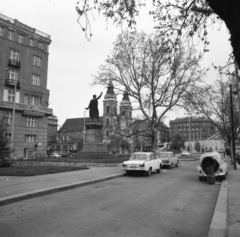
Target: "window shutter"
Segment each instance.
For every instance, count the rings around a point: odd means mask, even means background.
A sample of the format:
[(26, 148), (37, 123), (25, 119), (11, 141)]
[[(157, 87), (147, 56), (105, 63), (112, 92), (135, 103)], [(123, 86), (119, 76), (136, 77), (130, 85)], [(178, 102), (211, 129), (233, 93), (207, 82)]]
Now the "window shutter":
[(8, 90), (4, 89), (3, 100), (4, 101), (8, 101)]
[(20, 92), (16, 92), (16, 97), (15, 102), (18, 103), (19, 103), (20, 99)]

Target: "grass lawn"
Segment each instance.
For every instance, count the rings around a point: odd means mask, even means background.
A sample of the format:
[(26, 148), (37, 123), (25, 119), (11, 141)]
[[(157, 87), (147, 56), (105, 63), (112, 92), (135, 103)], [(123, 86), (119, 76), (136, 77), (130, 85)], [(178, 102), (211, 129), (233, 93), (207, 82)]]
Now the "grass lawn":
[(73, 171), (87, 169), (89, 168), (85, 166), (79, 167), (68, 167), (50, 166), (11, 166), (9, 167), (0, 167), (0, 176), (32, 176), (50, 174), (62, 172)]
[[(32, 176), (50, 174), (62, 172), (73, 171), (85, 169), (89, 168), (83, 164), (79, 167), (63, 166), (18, 166), (3, 167), (0, 167), (0, 176)], [(105, 158), (91, 159), (87, 158), (67, 157), (64, 157), (60, 158), (43, 158), (27, 159), (29, 160), (24, 159), (18, 160), (21, 161), (31, 161), (41, 162), (39, 161), (46, 162), (63, 162), (84, 163), (121, 163), (124, 161), (129, 159), (129, 157), (125, 157)]]
[[(123, 156), (125, 157), (103, 158), (95, 158), (97, 159), (92, 158), (88, 158), (70, 157), (52, 158), (39, 158), (31, 159), (31, 161), (40, 161), (57, 162), (64, 162), (89, 163), (121, 163), (129, 159), (129, 156)], [(30, 160), (29, 158), (28, 160)]]

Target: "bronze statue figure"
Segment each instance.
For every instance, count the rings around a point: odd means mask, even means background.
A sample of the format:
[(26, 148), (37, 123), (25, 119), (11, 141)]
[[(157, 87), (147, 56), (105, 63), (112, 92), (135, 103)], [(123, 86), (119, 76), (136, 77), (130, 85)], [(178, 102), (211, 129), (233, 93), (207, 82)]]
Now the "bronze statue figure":
[(89, 116), (92, 120), (93, 122), (95, 117), (96, 118), (98, 122), (99, 120), (99, 116), (98, 103), (98, 99), (100, 99), (102, 95), (102, 91), (101, 93), (97, 98), (96, 95), (93, 95), (93, 99), (91, 99), (91, 100), (88, 107), (84, 109), (86, 109), (86, 110), (90, 109), (89, 114)]

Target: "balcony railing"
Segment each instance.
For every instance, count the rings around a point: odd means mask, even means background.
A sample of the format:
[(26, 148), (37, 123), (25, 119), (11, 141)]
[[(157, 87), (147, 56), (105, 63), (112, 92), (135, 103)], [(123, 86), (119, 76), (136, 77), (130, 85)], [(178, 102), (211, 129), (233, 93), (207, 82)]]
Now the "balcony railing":
[(20, 61), (13, 59), (9, 59), (8, 63), (8, 67), (9, 66), (17, 68), (20, 68)]
[(16, 82), (16, 88), (19, 89), (20, 89), (20, 81), (16, 81), (12, 79), (5, 79), (5, 86), (11, 87), (14, 88)]

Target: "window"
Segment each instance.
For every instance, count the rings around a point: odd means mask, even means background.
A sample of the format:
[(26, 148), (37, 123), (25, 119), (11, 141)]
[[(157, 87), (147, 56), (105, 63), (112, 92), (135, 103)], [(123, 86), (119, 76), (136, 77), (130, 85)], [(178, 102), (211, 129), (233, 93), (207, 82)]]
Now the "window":
[(0, 36), (4, 36), (4, 29), (1, 25), (0, 28)]
[(108, 115), (109, 111), (109, 106), (107, 106), (106, 108), (106, 112)]
[(9, 125), (11, 125), (13, 120), (13, 116), (12, 112), (8, 112), (6, 115), (7, 123)]
[(16, 61), (20, 61), (20, 53), (18, 51), (14, 50), (10, 50), (9, 59), (16, 60)]
[(10, 102), (14, 102), (14, 91), (12, 90), (8, 90), (8, 97), (7, 101)]
[(109, 125), (109, 119), (106, 119), (106, 125)]
[[(3, 101), (12, 102), (14, 102), (14, 90), (10, 90), (4, 89), (3, 97)], [(20, 92), (17, 92), (16, 90), (16, 97), (15, 102), (18, 103), (19, 103), (20, 96)]]
[(43, 44), (40, 42), (38, 42), (38, 48), (42, 49), (43, 48)]
[(10, 40), (14, 40), (14, 32), (15, 31), (9, 30), (8, 35), (8, 39)]
[(25, 135), (25, 141), (28, 142), (35, 142), (36, 140), (36, 135)]
[(109, 131), (106, 131), (106, 136), (109, 137)]
[(37, 125), (37, 118), (33, 117), (27, 117), (26, 121), (27, 119), (27, 126), (34, 127), (38, 126)]
[(10, 80), (17, 81), (18, 79), (18, 71), (14, 70), (9, 70), (8, 73), (8, 79)]
[(40, 67), (41, 67), (41, 58), (37, 56), (34, 56), (33, 59), (33, 66)]
[(32, 84), (35, 85), (40, 86), (40, 75), (33, 74), (32, 77)]
[(18, 43), (22, 43), (20, 44), (24, 43), (24, 36), (21, 34), (19, 34), (18, 37)]
[(29, 104), (29, 95), (25, 94), (24, 97), (24, 104)]
[(34, 46), (34, 40), (33, 39), (29, 39), (29, 44), (30, 46)]
[(41, 97), (37, 96), (31, 96), (31, 99), (30, 104), (32, 105), (36, 105), (37, 106), (41, 105)]

